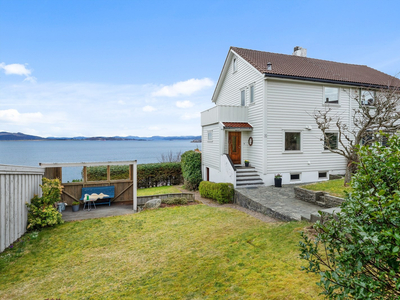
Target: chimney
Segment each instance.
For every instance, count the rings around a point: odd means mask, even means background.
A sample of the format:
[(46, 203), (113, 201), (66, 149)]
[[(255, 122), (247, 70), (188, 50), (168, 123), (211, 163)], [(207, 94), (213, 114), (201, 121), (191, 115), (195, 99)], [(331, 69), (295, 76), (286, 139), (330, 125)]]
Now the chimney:
[(307, 55), (307, 49), (303, 48), (299, 46), (295, 46), (297, 47), (294, 47), (294, 50), (293, 55), (296, 56), (306, 57)]

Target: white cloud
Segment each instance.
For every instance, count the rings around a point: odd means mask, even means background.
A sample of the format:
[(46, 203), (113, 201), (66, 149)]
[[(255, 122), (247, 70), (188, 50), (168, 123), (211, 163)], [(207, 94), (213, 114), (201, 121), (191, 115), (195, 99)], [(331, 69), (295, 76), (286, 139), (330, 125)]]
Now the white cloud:
[(25, 76), (27, 77), (23, 80), (25, 81), (34, 82), (32, 83), (36, 82), (36, 78), (32, 76), (30, 76), (32, 72), (31, 70), (27, 69), (25, 65), (21, 64), (10, 64), (6, 65), (3, 61), (3, 63), (0, 63), (0, 69), (3, 69), (5, 74), (8, 75), (18, 75)]
[(156, 126), (151, 126), (150, 125), (149, 130), (154, 131), (156, 131), (160, 130), (160, 127)]
[(186, 100), (184, 101), (178, 101), (176, 102), (176, 106), (180, 108), (189, 108), (193, 106), (195, 106), (193, 105), (195, 104), (190, 101)]
[(0, 121), (16, 123), (28, 123), (41, 121), (43, 117), (42, 113), (38, 112), (34, 113), (21, 113), (17, 111), (19, 110), (13, 109), (9, 109), (5, 110), (0, 110)]
[(194, 113), (186, 113), (181, 116), (181, 119), (184, 120), (188, 120), (195, 119), (200, 117), (200, 113), (198, 112)]
[(157, 109), (149, 105), (146, 106), (142, 108), (144, 109), (141, 109), (145, 112), (152, 112), (156, 110)]
[(152, 96), (157, 97), (174, 97), (184, 95), (188, 96), (192, 94), (205, 88), (211, 87), (214, 84), (212, 80), (208, 78), (198, 79), (193, 78), (186, 81), (177, 82), (172, 85), (162, 87), (162, 88), (157, 91), (152, 93)]

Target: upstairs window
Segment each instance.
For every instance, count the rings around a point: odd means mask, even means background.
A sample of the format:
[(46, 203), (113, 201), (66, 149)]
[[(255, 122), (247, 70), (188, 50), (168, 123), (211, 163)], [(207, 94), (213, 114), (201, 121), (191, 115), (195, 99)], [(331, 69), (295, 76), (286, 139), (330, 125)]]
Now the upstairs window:
[(235, 57), (232, 62), (232, 72), (236, 72), (237, 70), (237, 60)]
[(301, 149), (301, 143), (300, 137), (301, 139), (301, 133), (299, 132), (285, 132), (285, 151), (300, 151)]
[(360, 97), (360, 104), (363, 105), (368, 106), (372, 106), (374, 105), (375, 97), (375, 92), (373, 91), (365, 90), (361, 90)]
[(242, 91), (241, 89), (241, 106), (245, 106), (246, 102), (246, 96), (244, 88)]
[(324, 103), (327, 104), (338, 104), (339, 102), (339, 88), (328, 87), (324, 87)]
[(213, 132), (214, 131), (210, 130), (208, 132), (208, 141), (212, 141), (213, 139)]
[(326, 133), (326, 136), (324, 142), (324, 150), (328, 150), (330, 149), (334, 150), (338, 149), (338, 133)]
[(250, 88), (250, 103), (254, 103), (254, 85), (251, 85)]

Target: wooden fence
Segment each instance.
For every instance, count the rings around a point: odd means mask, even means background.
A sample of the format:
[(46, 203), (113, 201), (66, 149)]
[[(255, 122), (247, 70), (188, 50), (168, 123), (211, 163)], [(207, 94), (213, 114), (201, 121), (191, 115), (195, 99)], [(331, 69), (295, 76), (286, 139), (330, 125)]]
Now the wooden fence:
[(27, 208), (25, 204), (26, 202), (30, 203), (31, 198), (36, 194), (41, 196), (41, 190), (40, 186), (44, 172), (44, 168), (24, 167), (20, 166), (0, 165), (0, 252), (4, 251), (5, 248), (9, 246), (25, 233), (27, 224)]

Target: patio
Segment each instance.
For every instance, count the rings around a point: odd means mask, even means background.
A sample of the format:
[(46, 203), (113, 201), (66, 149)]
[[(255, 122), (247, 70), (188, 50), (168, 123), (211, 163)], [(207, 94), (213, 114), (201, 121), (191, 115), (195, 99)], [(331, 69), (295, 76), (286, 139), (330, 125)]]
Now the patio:
[(64, 221), (74, 221), (90, 219), (101, 218), (106, 217), (117, 216), (136, 213), (133, 209), (133, 204), (118, 204), (114, 203), (114, 204), (110, 206), (106, 205), (102, 205), (96, 206), (96, 209), (93, 208), (89, 211), (83, 209), (83, 204), (78, 212), (72, 212), (71, 206), (67, 206), (65, 211), (62, 212), (62, 217)]

